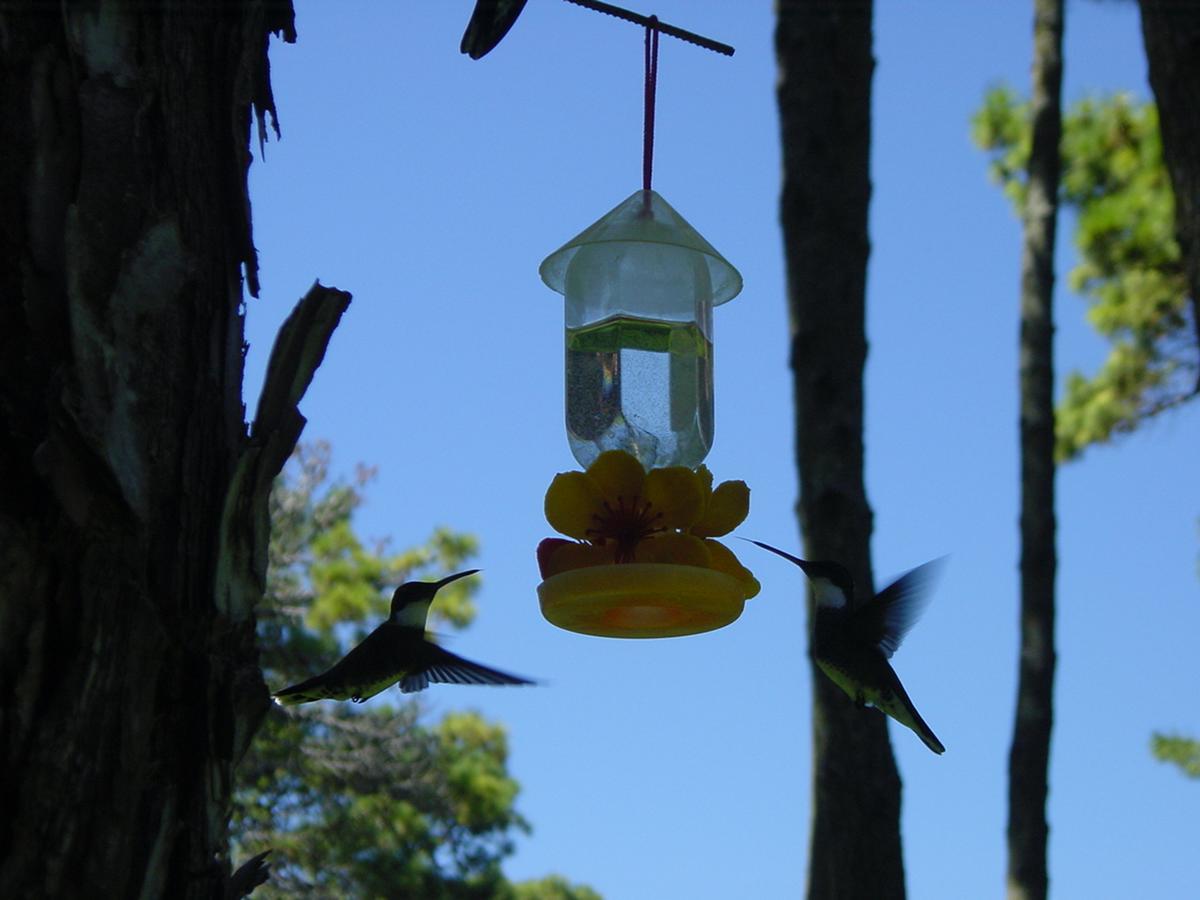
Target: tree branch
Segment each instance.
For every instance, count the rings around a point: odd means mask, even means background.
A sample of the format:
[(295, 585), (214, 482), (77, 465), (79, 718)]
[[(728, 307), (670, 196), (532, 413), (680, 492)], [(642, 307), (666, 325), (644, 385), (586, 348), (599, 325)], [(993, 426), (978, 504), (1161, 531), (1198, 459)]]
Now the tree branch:
[[(218, 565), (231, 573), (252, 572), (252, 583), (239, 590), (236, 579), (218, 579), (218, 584), (229, 584), (230, 596), (216, 598), (218, 609), (236, 623), (247, 619), (265, 589), (269, 527), (268, 500), (272, 484), (296, 445), (306, 421), (297, 407), (323, 358), (329, 341), (351, 299), (351, 294), (316, 283), (297, 305), (280, 330), (272, 350), (257, 411), (247, 444), (243, 448), (229, 486), (222, 526), (221, 555)], [(245, 569), (235, 564), (249, 555)]]
[[(270, 529), (269, 498), (273, 483), (295, 446), (306, 421), (297, 408), (325, 354), (331, 336), (351, 300), (351, 294), (316, 283), (298, 304), (279, 331), (269, 360), (263, 389), (250, 435), (240, 452), (227, 489), (221, 523), (215, 605), (230, 630), (240, 631), (239, 640), (255, 644), (254, 611), (265, 590)], [(242, 757), (270, 704), (259, 668), (245, 665), (234, 677), (230, 701), (237, 711), (227, 751), (235, 762)]]
[(269, 849), (251, 857), (234, 872), (227, 885), (226, 900), (239, 900), (250, 895), (256, 888), (267, 881), (270, 876), (270, 865), (266, 858), (271, 851)]

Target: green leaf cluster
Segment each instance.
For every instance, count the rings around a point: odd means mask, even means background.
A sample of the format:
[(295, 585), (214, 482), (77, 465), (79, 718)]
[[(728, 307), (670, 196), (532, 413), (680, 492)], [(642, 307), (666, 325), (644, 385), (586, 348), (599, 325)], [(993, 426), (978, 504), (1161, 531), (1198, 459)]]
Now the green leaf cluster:
[[(1057, 455), (1063, 460), (1079, 455), (1085, 448), (1136, 428), (1140, 423), (1195, 396), (1198, 353), (1191, 324), (1184, 267), (1174, 233), (1174, 200), (1162, 155), (1156, 108), (1124, 94), (1082, 100), (1069, 108), (1063, 120), (1061, 202), (1076, 214), (1075, 241), (1081, 260), (1068, 276), (1069, 288), (1089, 299), (1089, 323), (1110, 342), (1110, 353), (1098, 372), (1088, 376), (1075, 371), (1068, 375), (1056, 417)], [(972, 122), (973, 141), (990, 154), (989, 171), (1020, 214), (1024, 209), (1031, 132), (1029, 104), (1006, 87), (991, 88)]]
[(1161, 761), (1176, 764), (1189, 778), (1200, 778), (1200, 741), (1180, 736), (1172, 736), (1155, 733), (1152, 738), (1151, 748), (1155, 757)]
[(544, 878), (527, 881), (513, 885), (510, 893), (504, 895), (503, 900), (602, 900), (601, 895), (589, 887), (581, 885), (573, 885), (561, 876), (553, 875)]
[[(290, 710), (272, 709), (239, 768), (231, 826), (235, 857), (240, 860), (270, 847), (271, 878), (254, 897), (424, 898), (450, 900), (472, 898), (594, 900), (598, 895), (556, 877), (519, 886), (505, 880), (500, 864), (513, 850), (514, 836), (530, 828), (514, 807), (519, 787), (507, 770), (508, 746), (505, 728), (472, 712), (453, 712), (431, 723), (416, 699), (392, 706), (376, 701), (363, 707), (327, 702), (306, 704)], [(387, 613), (391, 588), (405, 580), (434, 578), (467, 567), (478, 546), (473, 537), (439, 527), (423, 546), (392, 553), (386, 541), (363, 542), (351, 523), (373, 471), (359, 467), (353, 483), (329, 482), (329, 445), (301, 445), (276, 484), (271, 499), (272, 528), (267, 592), (259, 611), (260, 653), (266, 681), (276, 689), (329, 667)], [(472, 578), (440, 590), (430, 615), (453, 628), (464, 628), (475, 615)]]

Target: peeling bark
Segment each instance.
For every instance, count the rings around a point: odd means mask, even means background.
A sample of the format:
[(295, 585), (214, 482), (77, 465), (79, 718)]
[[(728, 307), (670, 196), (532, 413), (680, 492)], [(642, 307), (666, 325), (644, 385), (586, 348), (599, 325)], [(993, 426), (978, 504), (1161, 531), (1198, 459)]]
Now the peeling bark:
[(233, 770), (270, 702), (257, 663), (254, 614), (266, 567), (266, 495), (304, 423), (295, 407), (350, 296), (318, 285), (301, 303), (280, 341), (301, 352), (282, 352), (267, 377), (273, 398), (247, 437), (242, 402), (243, 276), (252, 295), (258, 287), (246, 182), (252, 114), (261, 134), (274, 115), (265, 50), (272, 32), (294, 41), (290, 1), (256, 0), (240, 4), (98, 3), (5, 5), (0, 10), (0, 470), (0, 806), (0, 896), (224, 897), (228, 885), (227, 824)]
[[(787, 265), (797, 460), (800, 482), (799, 516), (807, 559), (835, 559), (848, 567), (862, 596), (873, 594), (870, 548), (872, 517), (863, 479), (863, 373), (867, 351), (865, 332), (865, 283), (870, 247), (868, 233), (871, 78), (873, 70), (871, 0), (778, 0), (776, 38), (784, 175), (781, 210)], [(904, 898), (905, 892), (899, 820), (901, 787), (883, 715), (856, 709), (850, 699), (813, 665), (813, 810), (807, 892), (809, 898)]]

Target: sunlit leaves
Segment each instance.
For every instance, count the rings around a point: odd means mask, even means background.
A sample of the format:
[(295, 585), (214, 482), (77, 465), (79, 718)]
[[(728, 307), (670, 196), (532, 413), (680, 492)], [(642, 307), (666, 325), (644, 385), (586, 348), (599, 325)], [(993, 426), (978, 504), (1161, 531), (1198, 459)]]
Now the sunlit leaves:
[[(1057, 451), (1061, 460), (1073, 457), (1091, 444), (1106, 442), (1155, 415), (1194, 396), (1198, 352), (1190, 319), (1185, 277), (1175, 236), (1173, 195), (1162, 157), (1156, 110), (1122, 93), (1110, 97), (1087, 99), (1073, 105), (1064, 119), (1062, 150), (1062, 203), (1076, 214), (1075, 241), (1081, 262), (1066, 276), (1069, 287), (1089, 299), (1088, 321), (1111, 343), (1109, 356), (1095, 375), (1069, 374), (1057, 414)], [(1030, 137), (1029, 107), (1008, 88), (991, 89), (973, 120), (973, 139), (990, 154), (990, 171), (1019, 211), (1022, 207)]]
[(1177, 765), (1182, 770), (1184, 774), (1191, 778), (1200, 778), (1200, 741), (1183, 737), (1155, 734), (1152, 739), (1152, 752), (1159, 760)]
[[(396, 706), (314, 703), (286, 713), (273, 708), (239, 769), (232, 828), (238, 859), (271, 847), (272, 878), (255, 892), (256, 897), (328, 896), (361, 897), (495, 898), (512, 890), (500, 872), (500, 861), (512, 851), (512, 834), (528, 828), (513, 806), (519, 787), (507, 772), (507, 740), (503, 727), (471, 713), (453, 714), (434, 724), (424, 722), (416, 700)], [(329, 447), (302, 444), (271, 495), (273, 522), (267, 594), (258, 610), (261, 657), (267, 684), (277, 687), (308, 676), (332, 664), (358, 636), (347, 622), (370, 628), (386, 613), (391, 589), (404, 580), (433, 579), (464, 567), (477, 550), (475, 538), (441, 528), (419, 547), (391, 553), (385, 542), (364, 543), (351, 521), (373, 472), (360, 467), (353, 484), (329, 483)], [(440, 592), (432, 614), (461, 628), (473, 618), (472, 581), (454, 583)]]
[(521, 883), (514, 885), (511, 893), (500, 900), (602, 900), (601, 895), (589, 887), (571, 884), (560, 876), (549, 876), (549, 877)]
[(1015, 92), (1007, 86), (996, 86), (986, 93), (983, 106), (972, 118), (972, 138), (976, 145), (990, 152), (989, 174), (1019, 210), (1024, 205), (1026, 168), (1031, 149), (1032, 133), (1029, 123), (1031, 105), (1026, 101), (1021, 101)]

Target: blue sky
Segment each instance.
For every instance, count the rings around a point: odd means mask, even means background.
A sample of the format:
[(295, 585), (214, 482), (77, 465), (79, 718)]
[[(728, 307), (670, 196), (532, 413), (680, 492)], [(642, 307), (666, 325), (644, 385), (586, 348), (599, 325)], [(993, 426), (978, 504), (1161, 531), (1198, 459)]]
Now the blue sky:
[[(361, 461), (380, 467), (357, 522), (360, 533), (411, 545), (442, 523), (480, 537), (483, 580), (475, 626), (451, 641), (457, 653), (550, 682), (535, 690), (438, 687), (424, 695), (434, 713), (471, 706), (508, 725), (520, 810), (535, 826), (505, 869), (515, 879), (559, 871), (615, 900), (797, 896), (804, 886), (810, 807), (810, 677), (805, 658), (802, 580), (793, 566), (750, 547), (736, 549), (764, 585), (739, 622), (709, 635), (644, 643), (584, 637), (554, 629), (539, 616), (534, 548), (551, 530), (542, 517), (542, 496), (554, 473), (574, 468), (562, 424), (562, 300), (538, 280), (540, 260), (640, 186), (642, 33), (636, 27), (554, 0), (533, 0), (498, 50), (476, 63), (456, 50), (473, 3), (297, 2), (298, 45), (272, 44), (272, 72), (283, 134), (251, 168), (253, 211), (264, 293), (249, 303), (247, 401), (252, 410), (275, 329), (315, 278), (355, 294), (305, 401), (306, 439), (330, 439), (339, 472)], [(1020, 228), (969, 139), (969, 118), (990, 83), (1027, 88), (1032, 14), (1026, 3), (879, 0), (876, 16), (866, 447), (868, 495), (875, 511), (874, 566), (880, 582), (943, 553), (951, 559), (930, 608), (892, 661), (921, 712), (949, 749), (937, 758), (903, 727), (891, 731), (904, 783), (903, 828), (909, 895), (920, 899), (1003, 896), (1006, 769), (1015, 690), (1017, 583), (1016, 307)], [(1200, 787), (1149, 757), (1152, 729), (1200, 733), (1195, 635), (1200, 632), (1195, 457), (1200, 419), (1190, 408), (1060, 471), (1059, 671), (1049, 804), (1051, 887), (1063, 898), (1200, 895), (1195, 825)], [(716, 441), (707, 462), (719, 479), (742, 478), (752, 486), (752, 512), (738, 534), (798, 548), (781, 234), (777, 225), (779, 161), (771, 3), (664, 0), (640, 10), (736, 46), (732, 60), (662, 39), (654, 187), (743, 273), (744, 293), (715, 311)], [(1065, 99), (1118, 89), (1149, 97), (1134, 3), (1068, 3)], [(1058, 372), (1095, 368), (1106, 350), (1084, 322), (1085, 303), (1062, 288), (1057, 299)], [(1074, 257), (1069, 221), (1060, 233), (1060, 284)]]

